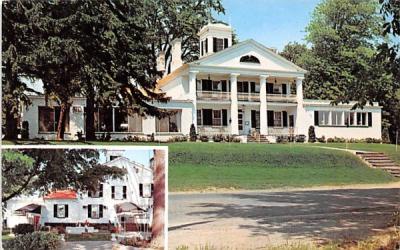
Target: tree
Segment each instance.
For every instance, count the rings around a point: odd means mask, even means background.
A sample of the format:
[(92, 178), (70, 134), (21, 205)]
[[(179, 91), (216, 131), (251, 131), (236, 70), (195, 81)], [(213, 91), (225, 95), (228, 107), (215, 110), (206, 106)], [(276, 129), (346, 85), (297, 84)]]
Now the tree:
[(310, 51), (305, 44), (301, 44), (297, 42), (288, 42), (290, 43), (286, 44), (282, 52), (278, 53), (282, 56), (293, 63), (301, 67), (304, 67), (305, 65), (306, 56), (308, 55)]
[(57, 189), (61, 189), (72, 188), (76, 190), (96, 190), (101, 182), (105, 181), (107, 177), (116, 178), (122, 177), (126, 172), (118, 167), (111, 167), (103, 165), (99, 163), (99, 151), (90, 149), (51, 149), (47, 150), (37, 149), (20, 149), (18, 150), (4, 150), (2, 156), (2, 178), (3, 184), (2, 201), (4, 202), (12, 198), (22, 194), (30, 194), (37, 191), (44, 193)]
[(195, 124), (191, 124), (190, 129), (190, 141), (195, 142), (197, 140), (197, 136), (196, 129), (194, 125)]

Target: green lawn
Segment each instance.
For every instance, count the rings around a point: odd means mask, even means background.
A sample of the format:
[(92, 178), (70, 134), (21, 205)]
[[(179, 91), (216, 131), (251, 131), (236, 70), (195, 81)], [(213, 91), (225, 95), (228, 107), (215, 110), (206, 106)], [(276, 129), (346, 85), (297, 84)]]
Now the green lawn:
[(213, 143), (179, 143), (169, 145), (169, 191), (203, 190), (214, 188), (257, 189), (265, 189), (277, 187), (303, 187), (327, 185), (335, 185), (369, 183), (383, 183), (397, 180), (384, 171), (368, 168), (355, 156), (347, 152), (319, 148), (303, 144), (235, 144)]

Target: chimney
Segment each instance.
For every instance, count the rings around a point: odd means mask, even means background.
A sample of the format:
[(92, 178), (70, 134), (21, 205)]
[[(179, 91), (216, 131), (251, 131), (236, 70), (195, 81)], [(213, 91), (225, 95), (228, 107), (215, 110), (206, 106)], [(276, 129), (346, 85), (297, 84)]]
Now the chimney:
[(182, 39), (178, 38), (172, 41), (172, 48), (171, 52), (172, 56), (171, 67), (171, 72), (172, 72), (181, 66), (182, 66), (183, 62), (182, 61), (182, 52), (181, 47)]

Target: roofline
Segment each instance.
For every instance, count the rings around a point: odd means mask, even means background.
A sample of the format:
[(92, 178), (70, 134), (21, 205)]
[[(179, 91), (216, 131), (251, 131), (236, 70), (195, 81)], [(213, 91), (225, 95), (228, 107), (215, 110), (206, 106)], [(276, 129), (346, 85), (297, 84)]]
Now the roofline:
[(152, 170), (148, 167), (144, 166), (144, 165), (132, 160), (131, 160), (128, 158), (124, 156), (118, 156), (118, 157), (110, 161), (103, 163), (106, 165), (110, 164), (115, 161), (120, 160), (118, 159), (122, 158), (126, 160), (134, 165), (151, 171)]
[(182, 73), (188, 68), (189, 68), (189, 64), (183, 64), (183, 65), (179, 67), (175, 70), (166, 76), (157, 81), (157, 87), (159, 88), (166, 85), (172, 80), (179, 76)]
[[(343, 107), (351, 107), (358, 103), (356, 102), (358, 101), (351, 101), (348, 103), (340, 103), (337, 105), (332, 105), (333, 100), (328, 100), (310, 99), (303, 99), (303, 104), (306, 106), (318, 106)], [(378, 104), (378, 102), (373, 102), (373, 105), (366, 104), (363, 108), (381, 109), (384, 107)]]

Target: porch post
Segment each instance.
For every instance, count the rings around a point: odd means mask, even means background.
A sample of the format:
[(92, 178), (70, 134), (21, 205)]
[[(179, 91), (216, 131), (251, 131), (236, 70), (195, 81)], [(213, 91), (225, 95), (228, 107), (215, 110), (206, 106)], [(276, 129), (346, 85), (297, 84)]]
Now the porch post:
[(296, 118), (296, 122), (295, 126), (297, 129), (297, 134), (301, 134), (308, 135), (307, 131), (308, 131), (307, 125), (304, 122), (305, 111), (303, 105), (303, 86), (302, 82), (304, 78), (305, 77), (297, 77), (296, 80), (296, 97), (297, 103)]
[(265, 135), (269, 134), (268, 133), (267, 113), (267, 100), (266, 81), (269, 75), (260, 75), (260, 134)]
[(194, 125), (197, 132), (197, 98), (196, 87), (197, 83), (196, 82), (197, 78), (196, 77), (198, 73), (198, 71), (190, 71), (189, 74), (189, 92), (190, 98), (193, 102), (192, 113), (192, 122)]
[(238, 123), (238, 107), (237, 88), (237, 77), (240, 75), (236, 73), (232, 73), (230, 76), (231, 86), (231, 134), (233, 135), (237, 135), (239, 134)]

